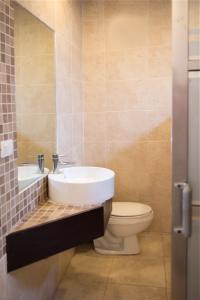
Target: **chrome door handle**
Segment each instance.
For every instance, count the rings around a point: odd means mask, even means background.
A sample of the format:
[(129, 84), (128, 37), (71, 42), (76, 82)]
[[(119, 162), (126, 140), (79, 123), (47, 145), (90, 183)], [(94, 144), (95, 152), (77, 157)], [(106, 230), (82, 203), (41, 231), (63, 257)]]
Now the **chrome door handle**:
[(192, 211), (191, 198), (191, 189), (188, 183), (184, 182), (179, 182), (174, 184), (175, 188), (177, 188), (181, 190), (181, 199), (182, 217), (182, 223), (180, 227), (175, 227), (174, 230), (175, 233), (183, 234), (186, 237), (190, 237), (191, 235), (191, 215)]

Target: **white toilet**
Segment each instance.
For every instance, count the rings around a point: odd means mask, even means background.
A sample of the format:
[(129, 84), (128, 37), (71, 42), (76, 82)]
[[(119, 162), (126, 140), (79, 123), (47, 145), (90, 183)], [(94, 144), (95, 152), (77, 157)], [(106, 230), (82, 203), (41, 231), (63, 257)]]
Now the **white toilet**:
[(103, 254), (116, 254), (121, 255), (136, 254), (140, 252), (140, 249), (138, 241), (137, 234), (147, 229), (151, 223), (153, 219), (154, 214), (152, 208), (145, 204), (133, 202), (113, 202), (112, 207), (112, 211), (106, 231), (104, 236), (93, 241), (96, 252)]

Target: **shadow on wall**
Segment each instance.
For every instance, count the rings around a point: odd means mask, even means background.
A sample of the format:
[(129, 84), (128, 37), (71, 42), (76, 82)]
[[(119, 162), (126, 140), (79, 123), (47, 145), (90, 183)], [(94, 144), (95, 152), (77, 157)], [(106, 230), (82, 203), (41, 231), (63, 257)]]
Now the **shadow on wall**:
[(167, 119), (161, 123), (150, 131), (133, 142), (130, 140), (121, 141), (121, 140), (112, 141), (108, 143), (105, 156), (103, 155), (96, 156), (93, 151), (94, 158), (85, 163), (92, 165), (96, 165), (113, 169), (116, 174), (116, 193), (113, 201), (135, 201), (148, 204), (153, 208), (155, 215), (154, 221), (149, 229), (150, 231), (165, 232), (170, 232), (171, 208), (171, 146), (170, 142), (171, 120)]
[[(74, 249), (71, 249), (39, 261), (30, 265), (31, 266), (26, 266), (10, 273), (4, 277), (7, 281), (8, 291), (7, 289), (9, 299), (42, 299), (44, 294), (46, 297), (46, 299), (51, 299), (57, 287), (60, 280), (63, 276), (70, 261), (74, 253)], [(37, 276), (32, 275), (37, 273)], [(6, 270), (3, 271), (6, 273)]]
[(36, 163), (37, 161), (37, 154), (44, 154), (45, 156), (45, 167), (46, 167), (50, 169), (52, 168), (52, 155), (55, 151), (56, 147), (55, 143), (51, 142), (41, 141), (34, 141), (34, 140), (23, 135), (21, 135), (18, 131), (17, 136), (17, 145), (18, 157), (17, 162), (18, 164), (27, 163)]

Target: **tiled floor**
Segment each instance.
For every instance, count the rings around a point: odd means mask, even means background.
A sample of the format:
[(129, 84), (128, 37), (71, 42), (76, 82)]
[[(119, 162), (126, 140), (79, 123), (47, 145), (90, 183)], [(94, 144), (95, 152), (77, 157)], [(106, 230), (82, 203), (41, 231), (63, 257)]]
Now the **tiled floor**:
[(170, 280), (169, 268), (170, 262), (170, 238), (168, 234), (146, 233), (140, 237), (141, 251), (141, 255), (125, 256), (108, 256), (100, 255), (95, 252), (90, 244), (79, 246), (70, 264), (64, 277), (57, 290), (54, 300), (169, 300), (170, 288), (169, 284)]

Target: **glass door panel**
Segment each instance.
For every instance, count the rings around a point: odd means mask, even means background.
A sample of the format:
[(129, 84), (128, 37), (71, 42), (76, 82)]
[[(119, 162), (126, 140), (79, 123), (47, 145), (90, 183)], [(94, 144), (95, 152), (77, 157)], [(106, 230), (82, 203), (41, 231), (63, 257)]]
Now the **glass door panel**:
[(188, 149), (189, 155), (188, 164), (189, 182), (192, 188), (192, 200), (193, 204), (200, 204), (200, 71), (196, 71), (194, 72), (189, 72), (189, 99), (188, 103), (189, 103), (188, 107), (189, 111), (189, 135), (188, 139), (189, 145)]
[(189, 60), (192, 61), (196, 61), (200, 60), (200, 0), (189, 0)]
[(189, 86), (188, 109), (189, 118), (188, 127), (189, 125), (188, 132), (189, 132), (188, 139), (188, 167), (189, 183), (192, 188), (192, 234), (188, 241), (188, 290), (188, 300), (200, 300), (200, 287), (199, 283), (200, 277), (200, 255), (199, 257), (200, 249), (200, 71), (189, 72)]

